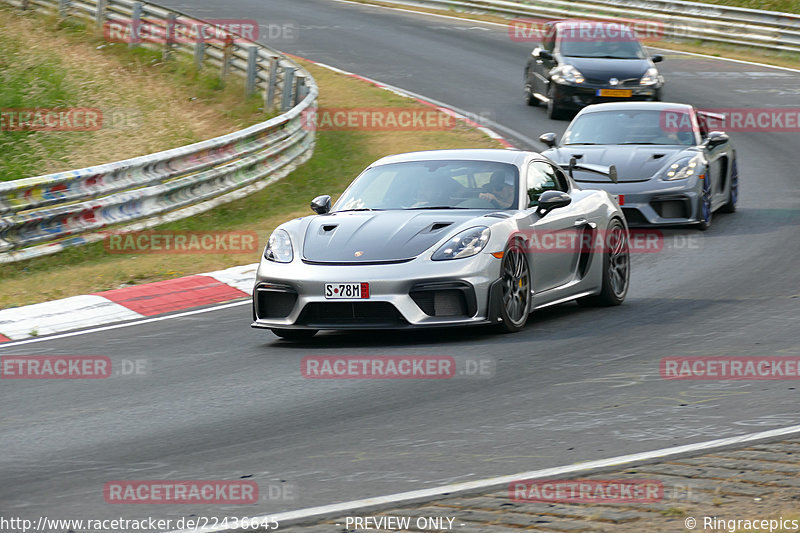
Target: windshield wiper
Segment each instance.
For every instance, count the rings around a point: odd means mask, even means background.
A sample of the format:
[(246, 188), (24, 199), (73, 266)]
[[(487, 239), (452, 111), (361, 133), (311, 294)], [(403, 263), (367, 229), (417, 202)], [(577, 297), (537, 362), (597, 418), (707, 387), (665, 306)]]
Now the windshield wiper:
[(347, 212), (366, 211), (381, 211), (384, 209), (368, 208), (354, 208), (350, 209), (338, 210), (336, 212)]
[(564, 144), (564, 146), (568, 146), (585, 145), (595, 145), (599, 143), (589, 142), (581, 142), (579, 143), (568, 143)]
[(625, 142), (623, 143), (618, 143), (618, 145), (649, 145), (662, 144), (664, 143), (644, 142)]

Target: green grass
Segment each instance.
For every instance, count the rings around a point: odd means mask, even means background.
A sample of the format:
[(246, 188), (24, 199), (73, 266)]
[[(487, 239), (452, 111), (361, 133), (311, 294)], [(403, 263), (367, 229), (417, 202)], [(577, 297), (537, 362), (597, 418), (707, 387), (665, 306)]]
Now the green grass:
[[(55, 57), (39, 57), (35, 66), (31, 65), (26, 53), (12, 36), (4, 35), (0, 41), (0, 109), (77, 106), (81, 92), (69, 81), (59, 59)], [(0, 131), (0, 181), (10, 180), (37, 174), (40, 168), (39, 162), (43, 157), (57, 159), (69, 153), (75, 143), (62, 133), (43, 136), (41, 132), (21, 131)], [(31, 137), (40, 137), (37, 151), (31, 151)]]
[[(239, 129), (275, 116), (278, 112), (264, 113), (263, 97), (257, 94), (245, 99), (244, 78), (233, 73), (223, 82), (218, 68), (207, 67), (199, 71), (194, 67), (193, 57), (175, 51), (168, 62), (163, 59), (162, 51), (141, 47), (131, 49), (125, 44), (107, 43), (101, 35), (78, 19), (60, 20), (0, 5), (0, 109), (53, 108), (123, 108), (144, 117), (148, 141), (138, 131), (120, 139), (120, 132), (98, 131), (0, 131), (0, 181), (8, 181), (112, 161), (149, 153), (155, 143), (160, 150), (177, 147)], [(154, 74), (190, 96), (189, 100), (212, 106), (225, 121), (218, 121), (219, 128), (228, 127), (212, 135), (203, 127), (193, 128), (185, 112), (175, 124), (155, 118), (172, 104), (159, 94), (121, 92), (115, 99), (116, 82), (122, 77), (127, 81), (141, 76), (143, 86)], [(80, 65), (74, 55), (60, 54), (59, 43), (77, 44), (87, 47), (87, 54), (105, 58), (110, 64), (101, 74), (92, 69), (92, 59)], [(98, 147), (98, 140), (116, 149), (98, 154), (98, 159), (84, 149)], [(111, 159), (97, 160), (105, 155)]]

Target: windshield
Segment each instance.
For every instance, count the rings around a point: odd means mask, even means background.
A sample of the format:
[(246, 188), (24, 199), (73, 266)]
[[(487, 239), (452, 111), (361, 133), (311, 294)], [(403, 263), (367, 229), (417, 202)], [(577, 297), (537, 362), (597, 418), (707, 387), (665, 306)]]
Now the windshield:
[(518, 195), (518, 170), (514, 164), (480, 161), (437, 160), (395, 163), (369, 168), (356, 179), (337, 202), (332, 211), (404, 209), (507, 209), (516, 208)]
[[(606, 111), (586, 113), (576, 118), (564, 134), (562, 145), (576, 145), (597, 144), (604, 145), (637, 144), (674, 145), (689, 146), (694, 144), (694, 134), (685, 128), (671, 127), (664, 119), (664, 112), (659, 110), (626, 110), (624, 111)], [(689, 114), (670, 110), (670, 118), (679, 124), (691, 124)]]
[(567, 28), (561, 31), (560, 40), (560, 53), (565, 56), (574, 57), (619, 59), (646, 59), (647, 55), (638, 41), (619, 38), (606, 40), (597, 40), (586, 35), (581, 36), (580, 32), (585, 30)]

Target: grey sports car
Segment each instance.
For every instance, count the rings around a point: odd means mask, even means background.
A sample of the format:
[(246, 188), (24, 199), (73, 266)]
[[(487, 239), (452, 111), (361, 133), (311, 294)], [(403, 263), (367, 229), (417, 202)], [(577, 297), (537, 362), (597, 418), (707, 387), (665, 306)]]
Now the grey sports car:
[(591, 305), (617, 305), (625, 299), (629, 281), (629, 253), (628, 230), (620, 208), (606, 191), (581, 190), (556, 164), (537, 153), (512, 150), (473, 150), (430, 151), (388, 156), (372, 164), (352, 182), (332, 208), (330, 195), (316, 197), (310, 205), (317, 214), (283, 223), (271, 234), (257, 273), (253, 299), (254, 328), (266, 328), (286, 339), (304, 339), (324, 330), (496, 324), (500, 330), (520, 331), (532, 310), (572, 300)]
[(619, 173), (616, 183), (578, 169), (574, 170), (573, 177), (584, 188), (600, 189), (616, 195), (630, 226), (646, 226), (694, 224), (704, 230), (710, 227), (714, 211), (735, 212), (738, 195), (738, 174), (736, 153), (726, 133), (707, 130), (708, 117), (718, 121), (725, 117), (697, 111), (692, 105), (655, 102), (599, 103), (586, 107), (573, 119), (559, 144), (554, 133), (543, 134), (539, 140), (551, 147), (542, 154), (565, 166), (573, 159), (584, 165), (614, 165)]

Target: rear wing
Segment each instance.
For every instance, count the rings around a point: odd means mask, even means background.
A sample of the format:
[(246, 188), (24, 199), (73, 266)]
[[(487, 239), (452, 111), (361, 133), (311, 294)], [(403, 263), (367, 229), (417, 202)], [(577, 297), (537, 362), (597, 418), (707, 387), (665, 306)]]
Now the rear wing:
[(561, 164), (560, 166), (568, 170), (570, 178), (575, 179), (573, 174), (574, 170), (577, 170), (589, 172), (606, 176), (614, 183), (618, 183), (618, 176), (616, 166), (613, 164), (607, 167), (598, 165), (582, 163), (578, 163), (576, 158), (572, 156), (568, 164)]
[(727, 116), (724, 114), (698, 110), (697, 113), (698, 120), (703, 128), (706, 132), (714, 130), (724, 130), (726, 127)]

